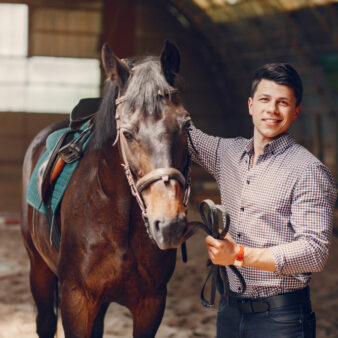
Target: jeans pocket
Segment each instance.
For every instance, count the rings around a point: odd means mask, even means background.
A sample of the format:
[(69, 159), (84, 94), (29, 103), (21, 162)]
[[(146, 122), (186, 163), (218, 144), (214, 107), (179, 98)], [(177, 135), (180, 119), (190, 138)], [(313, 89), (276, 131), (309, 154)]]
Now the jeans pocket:
[(296, 304), (297, 305), (285, 306), (280, 308), (276, 308), (268, 310), (266, 314), (270, 320), (276, 323), (284, 324), (289, 324), (293, 323), (294, 324), (301, 325), (303, 321), (302, 318), (302, 312), (300, 307)]

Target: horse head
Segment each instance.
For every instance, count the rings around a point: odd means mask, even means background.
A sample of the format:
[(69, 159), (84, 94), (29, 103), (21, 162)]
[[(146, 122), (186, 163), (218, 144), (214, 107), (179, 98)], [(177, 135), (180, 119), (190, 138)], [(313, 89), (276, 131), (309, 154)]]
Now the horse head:
[(118, 141), (123, 164), (132, 193), (136, 198), (140, 206), (150, 236), (162, 250), (178, 247), (183, 242), (187, 229), (186, 215), (187, 191), (190, 185), (189, 166), (189, 158), (187, 148), (187, 131), (190, 124), (190, 118), (188, 112), (184, 109), (178, 92), (174, 87), (174, 82), (180, 66), (180, 55), (175, 45), (166, 41), (161, 54), (159, 58), (149, 57), (142, 60), (122, 60), (115, 56), (107, 44), (102, 47), (102, 59), (108, 82), (114, 83), (118, 93), (111, 104), (115, 105), (116, 135), (116, 144)]

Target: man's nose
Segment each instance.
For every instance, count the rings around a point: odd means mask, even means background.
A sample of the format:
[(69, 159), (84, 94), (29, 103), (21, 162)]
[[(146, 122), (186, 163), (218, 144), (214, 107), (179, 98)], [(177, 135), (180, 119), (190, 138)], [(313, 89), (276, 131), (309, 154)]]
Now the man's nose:
[(278, 113), (278, 102), (273, 100), (271, 100), (268, 104), (268, 112), (273, 113)]

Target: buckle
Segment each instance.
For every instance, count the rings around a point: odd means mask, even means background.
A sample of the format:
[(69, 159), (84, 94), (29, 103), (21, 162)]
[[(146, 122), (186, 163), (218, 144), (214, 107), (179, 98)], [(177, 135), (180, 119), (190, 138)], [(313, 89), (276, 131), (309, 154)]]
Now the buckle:
[(81, 148), (80, 148), (75, 144), (71, 143), (71, 144), (66, 145), (61, 148), (60, 149), (58, 153), (61, 158), (67, 163), (72, 163), (78, 160), (81, 156)]

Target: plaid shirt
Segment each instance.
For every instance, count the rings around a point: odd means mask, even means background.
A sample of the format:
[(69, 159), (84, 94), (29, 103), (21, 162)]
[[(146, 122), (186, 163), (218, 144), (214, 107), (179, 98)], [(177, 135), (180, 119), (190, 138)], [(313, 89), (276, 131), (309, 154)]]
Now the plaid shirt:
[[(250, 164), (254, 153), (253, 140), (244, 138), (226, 139), (207, 135), (194, 127), (191, 127), (190, 134), (189, 150), (194, 161), (206, 169), (216, 180), (220, 189), (221, 201), (230, 216), (230, 234), (238, 244), (250, 247), (270, 248), (276, 267), (276, 273), (269, 272), (247, 267), (239, 268), (247, 284), (247, 289), (243, 296), (257, 298), (288, 292), (305, 287), (310, 282), (311, 272), (322, 271), (328, 255), (330, 237), (332, 232), (334, 207), (336, 196), (335, 182), (328, 169), (306, 149), (297, 143), (290, 134), (284, 134), (264, 146), (264, 151), (253, 168)], [(229, 268), (230, 289), (235, 292), (240, 292), (240, 284)]]

